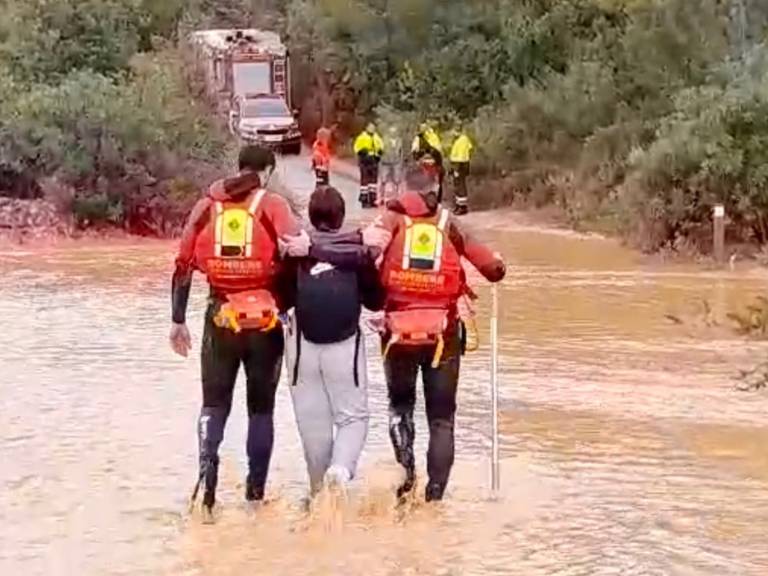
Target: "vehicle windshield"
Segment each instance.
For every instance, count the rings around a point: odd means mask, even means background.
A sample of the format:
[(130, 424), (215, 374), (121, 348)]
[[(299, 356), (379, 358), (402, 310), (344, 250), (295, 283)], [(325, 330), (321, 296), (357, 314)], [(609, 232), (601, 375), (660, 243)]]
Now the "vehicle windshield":
[(246, 118), (271, 117), (281, 117), (290, 116), (290, 113), (284, 101), (276, 98), (274, 99), (259, 99), (249, 100), (244, 103), (242, 109), (242, 116)]

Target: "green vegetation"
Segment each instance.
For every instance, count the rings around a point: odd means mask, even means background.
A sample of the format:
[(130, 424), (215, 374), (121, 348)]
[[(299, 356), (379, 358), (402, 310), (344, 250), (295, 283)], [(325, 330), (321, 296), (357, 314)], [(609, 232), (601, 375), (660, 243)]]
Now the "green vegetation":
[(107, 223), (125, 226), (137, 232), (164, 234), (177, 224), (199, 191), (195, 176), (214, 171), (224, 152), (225, 141), (219, 136), (206, 110), (193, 99), (173, 41), (182, 12), (163, 2), (114, 0), (7, 0), (2, 8), (7, 16), (0, 25), (0, 167), (4, 173), (35, 180), (52, 176), (60, 186), (57, 201), (67, 203), (81, 224)]
[(724, 201), (742, 240), (768, 242), (768, 146), (768, 48), (765, 44), (768, 4), (757, 0), (492, 0), (452, 3), (435, 0), (292, 0), (285, 10), (285, 25), (294, 54), (309, 66), (314, 78), (306, 90), (331, 92), (315, 120), (354, 131), (368, 115), (406, 119), (411, 127), (420, 119), (431, 118), (446, 132), (457, 118), (471, 122), (478, 144), (476, 199), (483, 189), (488, 203), (520, 200), (534, 205), (559, 204), (576, 225), (585, 220), (609, 219), (613, 226), (651, 250), (684, 238), (697, 239), (708, 230), (712, 202)]
[(732, 240), (768, 243), (768, 3), (760, 0), (264, 0), (0, 0), (5, 17), (0, 25), (0, 176), (10, 168), (27, 177), (57, 176), (94, 201), (80, 202), (90, 221), (100, 205), (105, 218), (125, 222), (135, 210), (131, 186), (149, 190), (171, 207), (193, 187), (172, 177), (188, 172), (189, 163), (216, 164), (225, 147), (205, 111), (191, 101), (174, 43), (187, 31), (200, 26), (263, 26), (283, 32), (293, 53), (295, 89), (307, 134), (322, 124), (335, 126), (342, 137), (352, 135), (371, 116), (411, 131), (420, 120), (433, 119), (446, 137), (457, 120), (467, 121), (477, 142), (473, 199), (487, 205), (515, 202), (536, 206), (557, 205), (576, 227), (600, 222), (650, 250), (686, 243), (707, 245), (712, 203), (725, 202), (731, 221)]

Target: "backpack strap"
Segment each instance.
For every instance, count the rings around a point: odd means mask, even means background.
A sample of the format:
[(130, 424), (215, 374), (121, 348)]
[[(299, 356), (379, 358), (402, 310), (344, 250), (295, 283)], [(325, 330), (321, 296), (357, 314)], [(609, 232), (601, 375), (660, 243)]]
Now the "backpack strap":
[(249, 224), (246, 231), (246, 257), (252, 257), (253, 232), (255, 216), (266, 193), (265, 189), (260, 189), (253, 195), (248, 209), (249, 219)]
[(259, 189), (253, 197), (249, 207), (248, 211), (251, 216), (255, 216), (256, 213), (262, 201), (266, 194), (266, 189)]
[(449, 220), (449, 213), (447, 209), (443, 208), (440, 213), (437, 225), (437, 228), (440, 233), (437, 238), (437, 243), (433, 268), (434, 271), (440, 270), (444, 246), (445, 230)]

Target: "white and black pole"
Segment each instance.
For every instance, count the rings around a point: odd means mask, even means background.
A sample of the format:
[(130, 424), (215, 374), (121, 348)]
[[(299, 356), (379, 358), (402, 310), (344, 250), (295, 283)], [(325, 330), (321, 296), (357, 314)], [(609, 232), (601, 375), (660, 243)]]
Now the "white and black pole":
[(491, 490), (494, 495), (498, 493), (500, 488), (499, 440), (498, 419), (498, 310), (499, 306), (498, 295), (498, 284), (493, 284), (492, 289), (491, 334), (491, 363), (492, 431), (491, 474)]

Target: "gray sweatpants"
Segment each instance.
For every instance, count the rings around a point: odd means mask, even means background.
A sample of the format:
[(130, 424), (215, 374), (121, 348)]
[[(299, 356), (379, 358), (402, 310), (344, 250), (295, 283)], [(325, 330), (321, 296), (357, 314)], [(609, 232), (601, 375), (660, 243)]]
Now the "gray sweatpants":
[[(296, 419), (304, 450), (312, 492), (316, 493), (322, 486), (324, 475), (330, 466), (342, 466), (354, 477), (360, 455), (366, 440), (368, 428), (367, 366), (364, 341), (361, 339), (357, 353), (357, 383), (354, 366), (356, 336), (338, 343), (320, 345), (309, 342), (302, 337), (296, 383), (290, 387)], [(296, 352), (296, 334), (290, 334), (288, 338), (286, 358), (288, 362), (289, 381), (293, 380)]]

